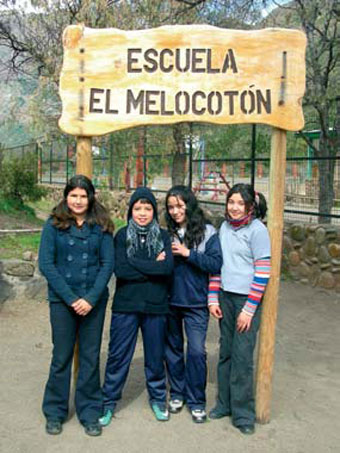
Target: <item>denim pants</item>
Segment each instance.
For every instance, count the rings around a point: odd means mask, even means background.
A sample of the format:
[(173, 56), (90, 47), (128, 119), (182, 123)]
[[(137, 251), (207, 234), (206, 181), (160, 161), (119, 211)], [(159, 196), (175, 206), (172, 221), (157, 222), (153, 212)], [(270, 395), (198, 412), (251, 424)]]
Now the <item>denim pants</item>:
[[(199, 409), (205, 409), (206, 401), (205, 389), (207, 377), (206, 350), (205, 346), (209, 317), (209, 312), (206, 307), (198, 308), (188, 308), (172, 306), (168, 318), (168, 324), (166, 348), (166, 362), (170, 387), (170, 398), (185, 400), (190, 410)], [(187, 339), (186, 361), (184, 354), (184, 342), (183, 325)]]
[(255, 405), (253, 383), (253, 357), (256, 341), (257, 332), (259, 327), (261, 311), (260, 306), (256, 311), (251, 324), (250, 330), (247, 332), (239, 333), (236, 328), (236, 324), (237, 318), (243, 307), (247, 299), (247, 295), (238, 294), (222, 291), (220, 293), (220, 306), (224, 317), (219, 321), (220, 327), (220, 347), (217, 371), (218, 386), (217, 405), (220, 411), (231, 415), (234, 426), (251, 425), (255, 423)]
[(164, 352), (166, 321), (166, 315), (162, 315), (137, 313), (123, 313), (113, 312), (111, 321), (109, 350), (105, 374), (105, 380), (103, 388), (104, 404), (104, 410), (109, 409), (114, 410), (117, 402), (121, 397), (135, 349), (139, 328), (141, 328), (143, 340), (144, 356), (144, 368), (150, 404), (156, 402), (164, 406), (166, 402), (166, 378), (164, 360)]
[(53, 350), (49, 376), (45, 389), (42, 407), (46, 419), (66, 420), (68, 413), (72, 364), (76, 339), (78, 334), (79, 348), (79, 370), (76, 384), (75, 399), (76, 412), (79, 420), (82, 424), (92, 423), (98, 420), (102, 413), (102, 395), (100, 383), (100, 368), (99, 363), (101, 342), (107, 299), (98, 302), (96, 306), (85, 316), (78, 316), (73, 309), (64, 303), (50, 303), (50, 318), (52, 333)]

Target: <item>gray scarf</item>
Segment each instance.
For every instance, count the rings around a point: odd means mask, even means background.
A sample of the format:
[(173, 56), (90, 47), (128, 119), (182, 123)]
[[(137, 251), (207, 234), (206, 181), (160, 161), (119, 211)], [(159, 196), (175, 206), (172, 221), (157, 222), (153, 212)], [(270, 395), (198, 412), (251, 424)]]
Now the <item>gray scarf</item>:
[(128, 258), (134, 257), (143, 244), (147, 249), (149, 258), (156, 258), (160, 252), (164, 250), (164, 243), (162, 239), (160, 228), (158, 223), (154, 218), (149, 224), (145, 226), (141, 226), (136, 223), (132, 218), (130, 218), (127, 229), (127, 254)]

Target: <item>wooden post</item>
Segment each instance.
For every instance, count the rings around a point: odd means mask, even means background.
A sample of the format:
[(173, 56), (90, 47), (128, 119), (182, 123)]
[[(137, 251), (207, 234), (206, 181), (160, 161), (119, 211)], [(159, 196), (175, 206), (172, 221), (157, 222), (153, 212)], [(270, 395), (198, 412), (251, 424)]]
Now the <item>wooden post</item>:
[(93, 171), (92, 154), (92, 137), (77, 137), (77, 141), (76, 164), (76, 173), (84, 175), (91, 179)]
[(272, 377), (274, 358), (275, 332), (278, 304), (282, 247), (283, 229), (284, 193), (286, 168), (286, 131), (277, 128), (273, 128), (272, 133), (270, 171), (269, 205), (268, 224), (268, 228), (271, 240), (271, 247), (272, 267), (270, 280), (268, 284), (262, 304), (262, 312), (261, 325), (259, 337), (259, 345), (257, 369), (256, 390), (256, 415), (258, 423), (268, 423), (270, 418), (270, 411), (272, 388)]
[[(84, 175), (91, 179), (93, 171), (92, 152), (92, 137), (77, 137), (76, 162), (76, 173)], [(73, 377), (74, 385), (76, 385), (79, 367), (79, 339), (77, 338), (74, 350), (73, 365)]]

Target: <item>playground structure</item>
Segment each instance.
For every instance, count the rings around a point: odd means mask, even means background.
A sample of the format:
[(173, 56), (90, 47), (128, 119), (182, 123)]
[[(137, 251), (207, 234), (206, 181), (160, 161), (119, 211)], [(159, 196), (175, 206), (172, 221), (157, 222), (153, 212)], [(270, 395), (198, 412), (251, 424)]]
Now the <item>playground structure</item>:
[(225, 197), (231, 187), (229, 183), (225, 178), (224, 174), (214, 171), (216, 172), (210, 172), (202, 178), (194, 185), (193, 190), (196, 195), (199, 196), (211, 195), (210, 200), (213, 201), (219, 201), (223, 197), (225, 200)]

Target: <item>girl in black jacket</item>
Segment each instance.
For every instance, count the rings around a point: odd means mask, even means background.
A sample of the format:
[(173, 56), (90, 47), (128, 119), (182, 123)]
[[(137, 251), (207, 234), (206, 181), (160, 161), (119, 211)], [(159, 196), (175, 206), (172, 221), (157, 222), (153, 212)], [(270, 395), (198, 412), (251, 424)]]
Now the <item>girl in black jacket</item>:
[(150, 404), (157, 420), (164, 421), (169, 420), (169, 415), (166, 405), (166, 380), (164, 364), (164, 349), (166, 322), (166, 315), (168, 311), (168, 278), (172, 272), (173, 262), (169, 237), (166, 231), (160, 229), (157, 219), (157, 210), (156, 201), (151, 191), (147, 188), (142, 187), (137, 189), (131, 197), (128, 214), (128, 226), (121, 229), (115, 237), (115, 272), (117, 279), (115, 295), (113, 300), (109, 350), (103, 390), (104, 396), (104, 414), (99, 420), (103, 427), (109, 424), (114, 413), (117, 402), (121, 396), (135, 348), (137, 339), (138, 329), (141, 328), (143, 338), (145, 375)]

